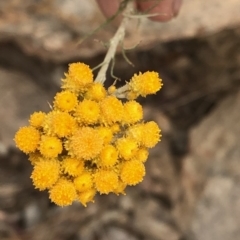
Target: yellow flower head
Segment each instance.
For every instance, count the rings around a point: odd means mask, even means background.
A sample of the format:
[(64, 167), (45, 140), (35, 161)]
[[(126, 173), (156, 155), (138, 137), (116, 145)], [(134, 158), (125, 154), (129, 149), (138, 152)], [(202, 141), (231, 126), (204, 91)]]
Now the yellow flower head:
[(132, 126), (129, 127), (126, 133), (127, 137), (134, 139), (137, 143), (141, 144), (144, 137), (145, 137), (144, 134), (144, 124), (140, 123), (142, 124), (136, 124)]
[(89, 190), (93, 187), (93, 183), (92, 174), (86, 171), (79, 176), (74, 179), (74, 185), (77, 191), (82, 192), (88, 191)]
[(84, 96), (86, 100), (87, 99), (97, 101), (97, 102), (100, 101), (105, 98), (107, 93), (106, 94), (106, 90), (103, 85), (104, 84), (98, 83), (93, 83), (88, 87), (87, 91)]
[[(48, 190), (50, 200), (60, 206), (66, 206), (77, 200), (85, 206), (89, 202), (93, 202), (96, 193), (105, 194), (111, 193), (120, 194), (125, 194), (125, 188), (129, 185), (135, 185), (141, 182), (145, 174), (144, 164), (148, 157), (149, 149), (155, 146), (161, 137), (160, 130), (157, 124), (153, 121), (144, 123), (143, 116), (143, 108), (135, 99), (140, 96), (145, 97), (149, 94), (154, 94), (163, 86), (157, 72), (149, 72), (135, 74), (125, 86), (117, 89), (114, 83), (106, 90), (103, 84), (93, 80), (93, 73), (88, 65), (80, 62), (69, 64), (69, 68), (62, 82), (62, 91), (56, 94), (50, 113), (34, 112), (29, 119), (30, 126), (20, 128), (14, 139), (18, 148), (29, 155), (29, 159), (33, 167), (31, 177), (34, 186), (40, 190)], [(121, 102), (121, 97), (125, 97), (128, 101)]]
[(100, 117), (100, 108), (98, 103), (94, 101), (84, 99), (83, 101), (79, 103), (76, 109), (75, 115), (79, 123), (84, 124), (96, 124), (98, 121)]
[(121, 121), (123, 117), (123, 113), (124, 114), (122, 102), (119, 100), (114, 96), (109, 96), (107, 97), (101, 101), (100, 105), (101, 109), (101, 113), (103, 118), (103, 122), (106, 124), (110, 125), (117, 122)]
[(111, 126), (110, 127), (113, 134), (115, 134), (121, 131), (121, 129), (120, 124), (116, 123)]
[(162, 81), (159, 77), (158, 73), (156, 72), (152, 72), (148, 71), (144, 73), (139, 73), (139, 75), (135, 74), (130, 81), (129, 84), (130, 91), (132, 91), (144, 97), (149, 94), (154, 94), (161, 89), (162, 85)]
[(117, 185), (115, 190), (113, 192), (118, 195), (121, 194), (125, 195), (125, 191), (124, 191), (127, 185), (127, 184), (123, 182), (120, 180), (118, 181), (118, 185)]
[(38, 128), (42, 127), (43, 122), (46, 116), (46, 113), (44, 113), (40, 111), (41, 112), (34, 112), (30, 117), (29, 122), (31, 126)]
[(78, 102), (77, 95), (69, 91), (63, 91), (58, 93), (57, 93), (54, 99), (54, 108), (59, 109), (59, 110), (68, 112), (74, 110)]
[(99, 156), (99, 165), (103, 167), (110, 167), (114, 166), (118, 159), (118, 153), (115, 147), (111, 145), (106, 145), (102, 150)]
[(76, 131), (73, 135), (69, 140), (69, 141), (66, 145), (66, 147), (69, 151), (71, 155), (76, 157), (79, 159), (84, 159), (86, 160), (95, 158), (101, 151), (103, 146), (103, 140), (96, 129), (88, 127), (83, 127)]
[(134, 159), (135, 159), (144, 163), (144, 161), (145, 163), (148, 157), (149, 153), (149, 152), (146, 148), (139, 148), (134, 157)]
[(63, 78), (63, 83), (62, 88), (72, 91), (77, 92), (82, 92), (86, 90), (87, 85), (91, 84), (93, 81), (93, 75), (91, 70), (87, 64), (81, 63), (77, 62), (79, 63), (73, 63), (69, 65), (69, 70), (67, 74), (65, 74), (66, 78), (64, 80)]
[(123, 138), (118, 139), (116, 145), (119, 152), (119, 155), (123, 157), (126, 160), (128, 160), (132, 158), (136, 152), (138, 148), (138, 144), (137, 143), (134, 139), (128, 138), (123, 137)]
[(118, 184), (118, 174), (116, 173), (112, 170), (108, 170), (100, 169), (100, 170), (96, 172), (94, 176), (94, 180), (97, 191), (101, 192), (99, 193), (102, 194), (107, 194), (114, 191), (116, 188)]
[(59, 177), (60, 171), (60, 165), (58, 161), (56, 160), (51, 160), (41, 159), (35, 164), (34, 169), (31, 176), (34, 186), (40, 190), (43, 190), (51, 188), (57, 181)]
[(126, 93), (126, 98), (129, 100), (134, 100), (140, 95), (138, 94), (137, 93), (132, 91), (131, 89), (130, 91)]
[(84, 206), (86, 207), (86, 204), (89, 202), (94, 202), (94, 197), (96, 194), (96, 190), (92, 188), (93, 189), (90, 189), (84, 192), (82, 192), (78, 194), (78, 198), (77, 198), (83, 205)]
[(108, 93), (111, 95), (115, 93), (117, 89), (115, 86), (116, 85), (111, 85), (108, 89)]
[(29, 153), (29, 160), (33, 166), (34, 165), (38, 162), (38, 161), (42, 159), (42, 154), (41, 156), (40, 152), (36, 151), (35, 152)]
[(66, 157), (68, 158), (64, 158), (62, 162), (62, 166), (63, 172), (70, 175), (75, 177), (81, 175), (84, 170), (84, 161), (74, 158)]
[(31, 126), (27, 127), (23, 127), (18, 130), (16, 134), (14, 139), (17, 147), (22, 151), (27, 154), (33, 152), (37, 149), (40, 139), (40, 134), (38, 130)]
[(135, 185), (141, 182), (142, 181), (145, 174), (145, 168), (142, 162), (135, 160), (131, 160), (129, 161), (123, 162), (122, 167), (120, 174), (121, 179), (125, 184), (130, 185)]
[(71, 205), (74, 200), (76, 200), (77, 196), (77, 194), (73, 183), (72, 182), (62, 178), (63, 179), (59, 179), (59, 181), (50, 189), (49, 193), (50, 193), (49, 197), (51, 201), (60, 206), (66, 206)]
[(57, 137), (43, 136), (42, 136), (40, 144), (39, 150), (42, 155), (47, 158), (52, 158), (56, 157), (61, 153), (63, 148), (62, 147), (62, 143)]
[(132, 124), (137, 122), (143, 118), (143, 111), (142, 107), (138, 102), (134, 101), (129, 101), (124, 104), (124, 109), (123, 122), (127, 124)]
[(76, 121), (69, 113), (65, 112), (56, 111), (52, 111), (47, 115), (46, 120), (45, 120), (43, 125), (44, 127), (44, 132), (49, 135), (56, 135), (61, 138), (61, 137), (65, 137), (69, 136), (74, 132), (77, 127), (77, 125)]
[(143, 146), (148, 147), (146, 148), (151, 148), (155, 146), (160, 140), (160, 130), (156, 122), (152, 121), (145, 123), (144, 125), (144, 137), (142, 138), (142, 142)]
[(96, 128), (100, 137), (103, 139), (103, 143), (106, 144), (110, 143), (113, 137), (113, 133), (111, 129), (107, 127), (99, 127), (97, 128)]

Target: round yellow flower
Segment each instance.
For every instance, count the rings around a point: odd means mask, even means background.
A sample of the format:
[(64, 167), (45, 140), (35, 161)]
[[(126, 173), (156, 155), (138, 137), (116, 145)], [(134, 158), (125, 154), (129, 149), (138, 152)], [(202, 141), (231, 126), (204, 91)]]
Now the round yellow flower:
[(80, 175), (74, 179), (74, 185), (77, 191), (82, 192), (84, 192), (91, 189), (93, 186), (92, 174), (88, 172), (85, 171), (85, 172)]
[(113, 85), (111, 85), (108, 89), (108, 93), (111, 95), (115, 93), (116, 91), (116, 87)]
[(145, 168), (142, 162), (135, 160), (131, 160), (129, 161), (123, 162), (122, 167), (120, 174), (120, 176), (123, 182), (128, 185), (135, 185), (141, 182), (142, 181), (145, 174)]
[(119, 100), (114, 96), (109, 96), (107, 97), (101, 101), (100, 105), (102, 117), (103, 117), (103, 123), (110, 125), (117, 122), (121, 121), (123, 117), (123, 113), (124, 114), (122, 102)]
[(126, 98), (129, 100), (134, 100), (140, 95), (136, 93), (131, 91), (128, 91), (126, 94)]
[(48, 135), (56, 135), (61, 138), (62, 137), (67, 137), (71, 135), (76, 129), (77, 128), (77, 124), (76, 120), (69, 114), (70, 113), (57, 111), (53, 111), (49, 113), (46, 118), (43, 125), (44, 127), (44, 132)]
[(99, 162), (100, 166), (106, 167), (110, 167), (114, 165), (115, 165), (116, 161), (117, 163), (118, 157), (118, 153), (115, 147), (111, 145), (108, 145), (104, 147), (101, 152), (99, 156)]
[(111, 126), (110, 127), (113, 134), (115, 134), (121, 131), (121, 127), (120, 124), (116, 123)]
[(99, 136), (103, 139), (103, 143), (106, 144), (110, 143), (113, 137), (113, 133), (111, 129), (107, 127), (103, 127), (101, 126), (95, 129), (98, 131)]
[(44, 190), (52, 187), (57, 181), (59, 177), (60, 171), (60, 165), (58, 161), (56, 160), (47, 160), (44, 159), (40, 160), (35, 164), (34, 169), (31, 176), (34, 186), (40, 190)]
[(151, 148), (155, 146), (160, 140), (160, 130), (156, 122), (152, 121), (145, 123), (144, 126), (144, 137), (142, 139), (142, 144), (146, 147)]
[(43, 136), (42, 136), (39, 149), (40, 152), (44, 157), (51, 158), (57, 157), (62, 151), (62, 143), (57, 137)]
[(79, 123), (84, 124), (96, 124), (98, 121), (100, 117), (100, 108), (98, 103), (94, 101), (84, 99), (83, 101), (79, 103), (76, 109), (75, 116)]
[(64, 111), (68, 112), (74, 110), (78, 102), (76, 94), (73, 93), (69, 91), (64, 91), (57, 93), (54, 99), (54, 107), (62, 111)]
[(129, 84), (130, 91), (132, 91), (144, 97), (149, 94), (154, 94), (161, 89), (162, 85), (162, 81), (159, 77), (158, 73), (156, 72), (152, 72), (148, 71), (144, 73), (139, 73), (139, 75), (135, 74), (130, 81)]
[(95, 158), (101, 151), (103, 146), (103, 140), (100, 135), (99, 135), (97, 130), (89, 127), (82, 127), (77, 131), (75, 132), (71, 138), (70, 138), (68, 143), (66, 144), (66, 148), (68, 149), (70, 154), (80, 159), (84, 159), (86, 160)]
[(39, 153), (41, 152), (36, 151), (35, 152), (29, 153), (29, 158), (28, 158), (32, 165), (35, 165), (38, 161), (42, 159), (43, 156)]
[(81, 92), (85, 91), (86, 88), (89, 83), (90, 85), (93, 81), (93, 75), (91, 70), (87, 64), (81, 63), (77, 62), (79, 63), (75, 63), (69, 64), (69, 70), (67, 74), (65, 74), (66, 78), (64, 80), (63, 78), (63, 83), (62, 88), (72, 91), (77, 92)]
[(27, 127), (23, 127), (18, 130), (16, 134), (14, 139), (17, 147), (22, 151), (27, 154), (31, 152), (33, 152), (37, 149), (40, 139), (40, 134), (38, 130), (31, 126)]
[(138, 150), (135, 155), (134, 158), (136, 160), (143, 162), (143, 163), (146, 162), (147, 158), (148, 158), (149, 152), (146, 148), (142, 148), (138, 149)]
[(107, 194), (114, 191), (116, 188), (118, 184), (118, 177), (117, 173), (116, 173), (112, 170), (106, 170), (100, 169), (100, 170), (96, 172), (94, 176), (94, 180), (97, 191), (99, 191), (101, 195), (102, 194)]
[(117, 148), (119, 152), (119, 155), (125, 159), (126, 160), (128, 160), (132, 158), (136, 152), (138, 148), (138, 144), (137, 143), (134, 139), (128, 138), (123, 137), (123, 138), (118, 139), (116, 143)]
[(50, 193), (49, 197), (51, 201), (60, 206), (66, 206), (71, 205), (74, 200), (76, 200), (77, 196), (77, 194), (73, 183), (72, 182), (65, 179), (59, 179), (59, 181), (50, 189), (49, 193)]
[(46, 116), (46, 113), (44, 113), (40, 111), (41, 112), (34, 112), (30, 117), (29, 121), (30, 125), (37, 128), (42, 127), (43, 122)]
[(105, 98), (107, 93), (106, 94), (106, 90), (103, 85), (104, 84), (98, 83), (94, 83), (96, 82), (92, 83), (88, 88), (87, 91), (84, 96), (86, 100), (87, 99), (97, 101), (97, 102), (100, 101)]
[(71, 135), (75, 130), (77, 126), (76, 120), (69, 114), (65, 112), (55, 112), (55, 114), (53, 114), (52, 123), (52, 132), (58, 136), (61, 137), (66, 137)]
[(127, 137), (134, 139), (137, 143), (142, 144), (142, 141), (145, 136), (144, 133), (145, 135), (144, 128), (144, 124), (140, 123), (142, 124), (136, 124), (132, 126), (129, 127), (126, 132)]
[(138, 102), (134, 101), (129, 101), (124, 104), (124, 109), (123, 122), (127, 124), (132, 124), (137, 122), (143, 118), (143, 111), (142, 107)]
[(62, 162), (62, 166), (63, 172), (70, 175), (75, 177), (80, 175), (84, 170), (84, 162), (85, 161), (74, 158), (66, 157), (68, 158), (64, 158)]
[(115, 190), (113, 192), (118, 195), (121, 194), (126, 195), (124, 189), (125, 191), (125, 189), (127, 186), (127, 184), (123, 182), (120, 180), (119, 180)]
[(89, 189), (89, 190), (82, 192), (78, 194), (78, 198), (77, 198), (83, 205), (84, 206), (86, 207), (86, 204), (89, 202), (94, 202), (94, 197), (96, 194), (96, 190), (94, 189)]

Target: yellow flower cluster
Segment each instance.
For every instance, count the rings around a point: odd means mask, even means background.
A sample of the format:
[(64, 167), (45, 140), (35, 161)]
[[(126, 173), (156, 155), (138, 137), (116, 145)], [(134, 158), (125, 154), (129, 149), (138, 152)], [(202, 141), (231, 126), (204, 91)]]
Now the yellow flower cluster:
[(29, 155), (29, 159), (33, 167), (31, 178), (35, 187), (40, 190), (48, 190), (51, 201), (61, 206), (71, 205), (73, 201), (79, 201), (84, 205), (93, 200), (96, 193), (105, 194), (111, 193), (123, 194), (127, 185), (135, 185), (141, 182), (145, 174), (144, 162), (148, 159), (148, 150), (156, 145), (160, 139), (160, 129), (154, 121), (144, 122), (142, 106), (134, 100), (139, 95), (143, 96), (156, 93), (162, 86), (161, 80), (156, 72), (148, 72), (133, 76), (124, 91), (125, 97), (130, 100), (123, 102), (114, 95), (118, 91), (113, 84), (107, 91), (102, 84), (93, 81), (93, 75), (90, 67), (82, 63), (74, 63), (69, 65), (69, 70), (63, 80), (62, 91), (56, 94), (50, 113), (36, 112), (30, 116), (29, 126), (20, 128), (16, 134), (14, 139), (18, 148), (25, 153)]

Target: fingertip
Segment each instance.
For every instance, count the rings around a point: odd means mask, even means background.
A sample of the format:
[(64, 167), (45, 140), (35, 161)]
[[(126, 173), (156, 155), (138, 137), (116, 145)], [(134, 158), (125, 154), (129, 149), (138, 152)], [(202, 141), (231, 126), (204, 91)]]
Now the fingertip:
[(150, 17), (151, 20), (156, 21), (165, 22), (170, 20), (177, 15), (180, 9), (182, 2), (182, 0), (163, 0), (156, 4), (156, 0), (151, 0), (147, 1), (141, 1), (137, 2), (137, 6), (139, 10), (143, 12), (147, 12), (147, 14), (157, 14), (156, 16)]
[(107, 18), (113, 16), (117, 11), (119, 7), (119, 1), (117, 0), (96, 0), (99, 6), (99, 7), (103, 13)]
[(183, 0), (175, 0), (173, 3), (173, 12), (175, 18), (179, 13), (180, 9), (182, 5)]

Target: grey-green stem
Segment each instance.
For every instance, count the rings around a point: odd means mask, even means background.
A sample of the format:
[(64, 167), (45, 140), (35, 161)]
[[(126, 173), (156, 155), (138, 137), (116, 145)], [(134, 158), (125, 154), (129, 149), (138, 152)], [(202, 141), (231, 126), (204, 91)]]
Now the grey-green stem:
[(127, 6), (125, 12), (127, 15), (123, 17), (122, 21), (118, 29), (113, 37), (113, 38), (110, 39), (109, 48), (103, 62), (102, 66), (99, 71), (97, 76), (95, 82), (104, 83), (106, 79), (106, 73), (108, 68), (111, 61), (114, 57), (116, 53), (119, 43), (123, 41), (125, 36), (126, 27), (130, 19), (128, 15), (132, 12), (133, 9), (131, 1)]

